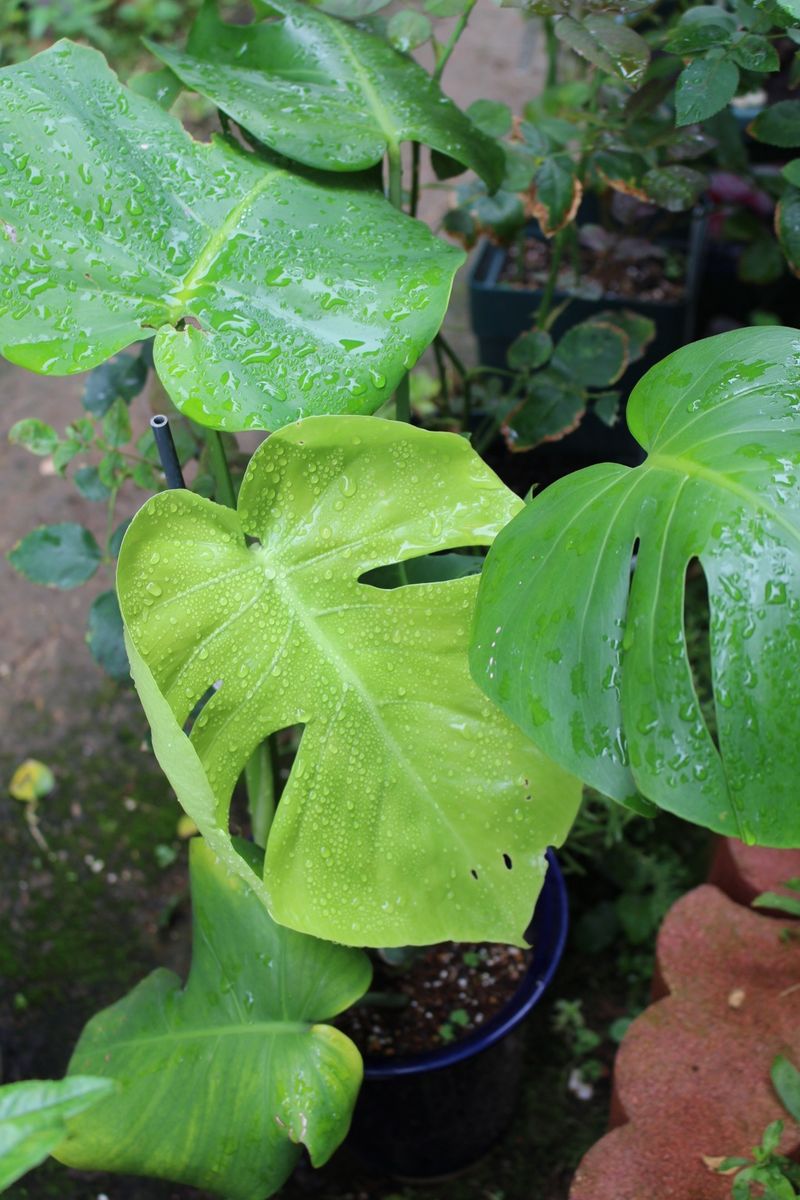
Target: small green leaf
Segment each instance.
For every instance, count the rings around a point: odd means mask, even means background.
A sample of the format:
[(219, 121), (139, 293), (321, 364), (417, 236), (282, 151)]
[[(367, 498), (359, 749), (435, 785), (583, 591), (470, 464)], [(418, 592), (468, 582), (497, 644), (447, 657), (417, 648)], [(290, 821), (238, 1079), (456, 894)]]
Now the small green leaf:
[(701, 122), (723, 109), (735, 95), (739, 81), (739, 70), (735, 63), (726, 58), (700, 58), (685, 67), (678, 79), (675, 92), (676, 122), (679, 126)]
[(641, 198), (646, 198), (641, 186), (641, 180), (650, 167), (647, 158), (635, 151), (616, 147), (611, 149), (600, 148), (592, 157), (592, 164), (606, 183), (616, 191)]
[(587, 405), (585, 391), (558, 370), (547, 368), (532, 375), (529, 382), (525, 399), (509, 416), (503, 429), (503, 435), (511, 452), (523, 452), (532, 449), (541, 442), (558, 440), (578, 426)]
[(730, 53), (731, 57), (742, 69), (767, 73), (780, 70), (780, 62), (777, 51), (770, 41), (764, 37), (752, 34), (748, 34), (732, 46)]
[(471, 103), (466, 110), (466, 114), (475, 125), (484, 133), (493, 138), (499, 139), (505, 137), (512, 129), (512, 114), (509, 106), (499, 101), (479, 99)]
[(388, 23), (387, 30), (388, 39), (396, 49), (403, 53), (408, 53), (428, 41), (432, 34), (432, 28), (430, 20), (423, 14), (412, 10), (401, 10), (393, 13)]
[(8, 437), (11, 444), (20, 445), (33, 454), (42, 457), (53, 454), (59, 444), (59, 435), (53, 427), (37, 419), (27, 418), (14, 423), (9, 432)]
[(123, 478), (127, 473), (127, 464), (122, 455), (117, 450), (109, 450), (100, 461), (97, 468), (99, 478), (103, 484), (111, 490), (120, 486)]
[(142, 391), (147, 378), (147, 365), (141, 356), (123, 353), (91, 370), (89, 375), (82, 399), (83, 407), (95, 417), (103, 417), (117, 398), (129, 402)]
[(793, 147), (800, 146), (800, 100), (783, 100), (770, 105), (763, 109), (748, 126), (748, 133), (758, 141), (781, 147)]
[(795, 187), (800, 188), (800, 158), (791, 159), (782, 169), (782, 174), (787, 181)]
[(793, 917), (800, 917), (800, 899), (772, 891), (767, 891), (756, 897), (751, 903), (754, 908), (777, 910)]
[(668, 38), (666, 49), (681, 56), (699, 54), (709, 49), (728, 45), (736, 30), (737, 22), (734, 16), (720, 7), (712, 5), (695, 5), (683, 13), (677, 25)]
[(454, 1009), (449, 1015), (449, 1021), (457, 1026), (464, 1027), (470, 1023), (470, 1019), (466, 1010), (462, 1009)]
[(112, 447), (117, 448), (126, 444), (132, 437), (130, 419), (127, 405), (123, 399), (117, 398), (112, 404), (103, 418), (102, 426), (104, 440)]
[(92, 501), (104, 501), (111, 495), (111, 490), (101, 479), (97, 467), (91, 466), (87, 466), (77, 469), (72, 479), (82, 496)]
[(53, 464), (58, 474), (63, 476), (66, 466), (85, 448), (81, 442), (73, 438), (68, 438), (59, 444), (53, 453)]
[[(184, 988), (172, 972), (160, 968), (141, 982), (128, 996), (93, 1018), (84, 1030), (69, 1066), (70, 1074), (90, 1070), (121, 1084), (116, 1094), (70, 1124), (70, 1136), (55, 1151), (59, 1160), (75, 1168), (149, 1175), (212, 1190), (231, 1200), (259, 1200), (273, 1193), (289, 1175), (304, 1143), (315, 1166), (325, 1163), (346, 1134), (362, 1075), (361, 1059), (351, 1040), (330, 1025), (317, 1023), (333, 1017), (364, 994), (371, 976), (369, 960), (360, 952), (308, 938), (275, 925), (243, 879), (229, 873), (202, 839), (192, 838), (189, 849), (193, 916), (192, 968)], [(236, 841), (235, 848), (253, 879), (261, 872), (261, 854), (251, 844)]]
[(629, 363), (627, 336), (620, 327), (596, 319), (572, 326), (561, 339), (556, 347), (553, 360), (555, 366), (559, 366), (566, 377), (571, 379), (582, 388), (605, 388), (614, 383), (621, 377)]
[(112, 1080), (76, 1075), (60, 1081), (31, 1080), (0, 1087), (0, 1191), (4, 1190), (27, 1172), (41, 1163), (63, 1140), (67, 1131), (66, 1122), (101, 1101), (108, 1099), (116, 1088)]
[(582, 195), (582, 187), (578, 179), (575, 165), (567, 155), (555, 155), (545, 160), (536, 172), (531, 190), (530, 207), (545, 237), (552, 237), (569, 223), (576, 215)]
[(50, 793), (55, 788), (55, 780), (52, 770), (44, 763), (35, 759), (27, 759), (16, 768), (9, 784), (9, 794), (15, 799), (23, 803), (35, 805), (37, 801)]
[(641, 81), (650, 59), (650, 50), (645, 40), (630, 27), (615, 20), (612, 16), (600, 14), (589, 14), (580, 21), (568, 16), (559, 17), (555, 25), (556, 35), (574, 51), (602, 70), (615, 75), (624, 82), (635, 85)]
[(782, 1103), (793, 1120), (800, 1123), (800, 1071), (784, 1055), (778, 1055), (773, 1062), (770, 1073), (773, 1085)]
[(114, 679), (122, 681), (130, 677), (130, 669), (124, 643), (124, 631), (116, 593), (113, 589), (100, 594), (94, 601), (89, 613), (86, 639), (95, 661)]
[(544, 365), (550, 359), (553, 349), (553, 343), (550, 334), (543, 330), (534, 330), (523, 333), (513, 342), (508, 351), (507, 358), (509, 367), (513, 370), (535, 370)]
[(608, 427), (616, 425), (619, 419), (619, 407), (622, 393), (614, 390), (600, 393), (594, 397), (593, 410), (596, 416)]
[(706, 186), (706, 177), (698, 171), (682, 165), (670, 165), (651, 169), (644, 176), (641, 182), (643, 193), (653, 202), (670, 212), (681, 212), (693, 207)]
[(776, 208), (775, 219), (775, 228), (779, 242), (790, 268), (795, 275), (800, 276), (800, 189), (790, 186), (781, 198)]
[(25, 537), (9, 552), (8, 558), (14, 568), (33, 582), (53, 587), (68, 589), (81, 585), (93, 576), (101, 560), (101, 551), (93, 534), (81, 525), (69, 522), (47, 526), (40, 526)]
[(156, 102), (162, 109), (169, 110), (182, 90), (181, 80), (166, 66), (160, 69), (144, 72), (135, 75), (128, 81), (128, 85), (133, 92)]

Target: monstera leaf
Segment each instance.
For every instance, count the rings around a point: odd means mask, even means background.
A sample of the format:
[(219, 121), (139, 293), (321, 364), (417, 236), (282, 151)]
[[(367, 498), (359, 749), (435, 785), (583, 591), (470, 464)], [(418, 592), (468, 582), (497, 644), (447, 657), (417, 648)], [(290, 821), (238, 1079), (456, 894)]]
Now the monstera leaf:
[[(150, 1175), (209, 1189), (229, 1200), (262, 1200), (280, 1187), (299, 1158), (301, 1142), (317, 1166), (325, 1162), (345, 1137), (362, 1076), (362, 1061), (353, 1043), (337, 1029), (319, 1022), (332, 1017), (357, 1000), (369, 985), (371, 968), (364, 954), (312, 939), (276, 926), (248, 887), (221, 864), (201, 839), (192, 839), (190, 856), (194, 946), (191, 970), (185, 988), (171, 971), (158, 969), (119, 1002), (93, 1018), (84, 1031), (69, 1066), (70, 1074), (88, 1069), (119, 1083), (116, 1095), (70, 1124), (70, 1137), (59, 1145), (56, 1156), (69, 1166)], [(261, 854), (251, 845), (239, 841), (235, 846), (257, 872)]]
[[(499, 537), (483, 573), (472, 659), (474, 678), (546, 753), (610, 796), (624, 802), (639, 791), (663, 808), (717, 831), (773, 846), (800, 844), (800, 809), (796, 794), (800, 749), (796, 726), (800, 688), (800, 334), (786, 328), (756, 328), (719, 335), (680, 350), (649, 371), (632, 393), (627, 410), (630, 428), (649, 456), (637, 469), (608, 464), (591, 467), (558, 483), (532, 502)], [(718, 747), (702, 716), (687, 655), (683, 588), (689, 562), (701, 562), (710, 595), (710, 646)]]
[[(183, 805), (218, 845), (225, 841), (230, 791), (255, 746), (273, 731), (303, 723), (301, 745), (269, 835), (262, 894), (280, 923), (343, 943), (387, 946), (457, 940), (521, 941), (545, 870), (544, 849), (563, 840), (578, 805), (578, 784), (543, 757), (481, 693), (468, 677), (467, 644), (478, 580), (476, 576), (385, 589), (359, 580), (374, 568), (460, 546), (486, 545), (521, 505), (461, 438), (375, 418), (321, 417), (300, 422), (270, 437), (255, 454), (241, 488), (238, 513), (183, 491), (157, 495), (146, 504), (125, 535), (117, 584), (143, 703), (154, 730), (155, 750)], [(190, 742), (179, 729), (210, 688), (216, 688), (194, 723)]]
[(114, 1091), (114, 1083), (106, 1078), (77, 1076), (65, 1080), (53, 1081), (30, 1080), (0, 1087), (0, 1191), (4, 1190), (28, 1171), (40, 1164), (65, 1137), (67, 1120), (107, 1097)]
[(11, 361), (42, 373), (63, 374), (91, 368), (137, 340), (155, 335), (155, 367), (176, 405), (193, 419), (219, 429), (275, 428), (308, 411), (374, 411), (438, 330), (461, 254), (433, 237), (424, 226), (397, 213), (380, 194), (336, 186), (323, 187), (263, 162), (224, 142), (197, 143), (155, 103), (123, 88), (97, 52), (63, 41), (30, 60), (0, 72), (0, 350)]
[(281, 19), (254, 25), (225, 25), (219, 20), (213, 0), (207, 0), (192, 31), (186, 53), (148, 43), (155, 54), (190, 88), (206, 96), (261, 141), (287, 157), (316, 168), (340, 171), (360, 170), (372, 166), (407, 140), (421, 142), (475, 170), (494, 189), (500, 185), (506, 160), (497, 142), (483, 132), (443, 94), (437, 82), (421, 67), (379, 37), (293, 0), (270, 0), (269, 9)]

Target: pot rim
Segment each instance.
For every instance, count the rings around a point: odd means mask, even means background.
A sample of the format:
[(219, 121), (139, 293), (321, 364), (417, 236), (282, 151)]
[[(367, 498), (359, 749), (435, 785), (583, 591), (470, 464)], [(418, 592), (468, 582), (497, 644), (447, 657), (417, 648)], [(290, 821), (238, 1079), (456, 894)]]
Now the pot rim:
[(546, 850), (548, 868), (526, 937), (532, 944), (532, 959), (516, 992), (491, 1020), (464, 1038), (447, 1046), (404, 1057), (390, 1058), (364, 1055), (364, 1081), (382, 1080), (445, 1068), (483, 1052), (510, 1034), (538, 1003), (553, 977), (563, 954), (569, 924), (567, 891), (563, 875), (553, 850)]

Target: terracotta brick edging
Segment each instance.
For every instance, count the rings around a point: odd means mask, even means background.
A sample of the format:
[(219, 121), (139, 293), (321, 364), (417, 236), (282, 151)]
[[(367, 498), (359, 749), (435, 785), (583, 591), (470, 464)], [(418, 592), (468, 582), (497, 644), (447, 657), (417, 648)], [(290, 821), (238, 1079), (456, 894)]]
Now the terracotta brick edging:
[[(785, 1154), (800, 1155), (800, 1126), (787, 1117), (768, 1080), (771, 1061), (781, 1052), (800, 1065), (800, 939), (780, 936), (787, 926), (798, 923), (745, 908), (708, 883), (683, 896), (668, 913), (658, 937), (656, 987), (663, 996), (636, 1019), (627, 1032), (616, 1058), (611, 1131), (588, 1152), (577, 1169), (569, 1200), (730, 1200), (731, 1180), (714, 1172), (704, 1160), (750, 1153), (768, 1123), (781, 1117), (785, 1123), (781, 1149)], [(800, 852), (768, 852), (779, 875), (764, 876), (764, 860), (755, 872), (733, 846), (727, 860), (735, 864), (736, 894), (746, 896), (748, 887), (779, 891), (775, 884), (800, 873), (800, 860), (790, 865), (786, 855), (800, 859)]]

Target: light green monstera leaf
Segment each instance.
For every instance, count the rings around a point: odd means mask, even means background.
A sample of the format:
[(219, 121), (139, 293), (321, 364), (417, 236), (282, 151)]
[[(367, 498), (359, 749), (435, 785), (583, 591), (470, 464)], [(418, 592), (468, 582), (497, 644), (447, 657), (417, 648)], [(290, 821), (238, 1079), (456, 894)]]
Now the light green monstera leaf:
[[(605, 793), (625, 803), (640, 793), (661, 807), (716, 831), (772, 846), (800, 845), (798, 708), (800, 691), (800, 333), (791, 329), (753, 328), (719, 335), (681, 349), (650, 370), (634, 390), (628, 406), (628, 425), (649, 456), (637, 469), (608, 464), (591, 467), (556, 484), (531, 503), (498, 538), (483, 573), (472, 656), (473, 677), (546, 753)], [(687, 653), (683, 595), (688, 564), (697, 558), (706, 576), (710, 606), (710, 648), (716, 731), (713, 737), (702, 715)]]
[[(208, 1189), (230, 1200), (262, 1200), (280, 1187), (299, 1158), (302, 1142), (316, 1166), (325, 1162), (345, 1137), (362, 1077), (362, 1059), (350, 1039), (324, 1022), (358, 1000), (370, 984), (371, 969), (366, 955), (277, 927), (239, 875), (231, 875), (202, 839), (192, 839), (190, 857), (193, 916), (192, 967), (184, 989), (174, 973), (159, 968), (119, 1002), (95, 1016), (85, 1028), (69, 1066), (70, 1074), (88, 1070), (117, 1082), (118, 1091), (103, 1104), (70, 1123), (68, 1138), (59, 1145), (55, 1156), (72, 1167), (149, 1175)], [(260, 870), (260, 852), (246, 842), (235, 845), (254, 873)]]
[(62, 1081), (31, 1080), (0, 1087), (0, 1191), (4, 1190), (23, 1175), (41, 1163), (65, 1137), (67, 1120), (109, 1096), (116, 1089), (112, 1080), (77, 1075)]
[(402, 141), (421, 142), (475, 170), (493, 189), (500, 185), (506, 164), (500, 145), (484, 133), (442, 93), (438, 83), (412, 59), (398, 52), (384, 39), (294, 0), (277, 0), (268, 6), (280, 19), (252, 25), (226, 25), (218, 19), (214, 0), (207, 0), (192, 30), (186, 53), (149, 43), (149, 47), (188, 87), (204, 95), (264, 143), (285, 156), (315, 168), (339, 171), (361, 170), (380, 162), (386, 153), (396, 153)]
[[(227, 837), (227, 810), (232, 788), (255, 746), (274, 730), (304, 724), (299, 751), (269, 834), (262, 894), (278, 922), (350, 945), (427, 944), (449, 939), (521, 942), (545, 869), (544, 848), (564, 840), (580, 799), (577, 783), (543, 757), (481, 693), (468, 676), (467, 645), (478, 580), (475, 576), (387, 589), (359, 581), (362, 575), (381, 566), (442, 550), (487, 544), (521, 505), (461, 438), (373, 418), (320, 416), (274, 433), (256, 452), (241, 487), (238, 513), (183, 491), (165, 493), (148, 501), (126, 534), (119, 561), (118, 590), (142, 701), (153, 727), (155, 750), (184, 807), (220, 847)], [(215, 688), (187, 738), (179, 731), (199, 699)]]
[(266, 163), (221, 140), (198, 144), (157, 104), (122, 87), (99, 53), (65, 41), (0, 73), (0, 351), (13, 362), (44, 374), (63, 374), (89, 369), (136, 340), (155, 336), (155, 367), (176, 405), (191, 418), (219, 429), (276, 428), (308, 412), (375, 411), (434, 336), (446, 308), (454, 273), (463, 258), (418, 223), (396, 212), (379, 193), (334, 184), (323, 186)]

